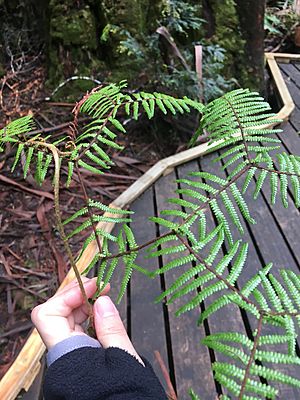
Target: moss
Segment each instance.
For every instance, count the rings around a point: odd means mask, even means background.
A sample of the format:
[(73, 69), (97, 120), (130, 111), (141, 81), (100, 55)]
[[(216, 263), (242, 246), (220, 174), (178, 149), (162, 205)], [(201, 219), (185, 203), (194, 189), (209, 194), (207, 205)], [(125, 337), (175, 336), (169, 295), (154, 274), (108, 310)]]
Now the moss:
[(102, 8), (106, 21), (111, 24), (120, 26), (120, 27), (129, 31), (134, 37), (138, 37), (146, 33), (148, 26), (148, 11), (153, 5), (150, 0), (101, 0)]
[(53, 1), (49, 4), (52, 5), (51, 14), (52, 15), (51, 19), (50, 32), (52, 40), (59, 39), (63, 45), (82, 46), (95, 50), (97, 46), (96, 39), (96, 33), (95, 20), (90, 10), (89, 6), (86, 6), (82, 9), (72, 9), (66, 1), (64, 4), (52, 4), (57, 2)]
[(91, 8), (84, 2), (76, 2), (69, 0), (62, 2), (58, 0), (51, 0), (49, 5), (50, 13), (50, 36), (48, 52), (48, 58), (49, 62), (47, 86), (53, 87), (63, 80), (73, 75), (86, 75), (91, 76), (98, 71), (100, 66), (104, 67), (98, 59), (98, 49), (96, 20)]
[(253, 79), (251, 72), (252, 72), (247, 63), (244, 52), (245, 40), (242, 38), (239, 26), (239, 22), (235, 7), (235, 3), (234, 0), (224, 0), (221, 2), (217, 0), (212, 0), (211, 5), (214, 13), (215, 21), (215, 33), (211, 39), (211, 43), (218, 44), (226, 50), (226, 57), (224, 65), (224, 74), (229, 78), (233, 77), (237, 79), (242, 87), (254, 88), (256, 84)]

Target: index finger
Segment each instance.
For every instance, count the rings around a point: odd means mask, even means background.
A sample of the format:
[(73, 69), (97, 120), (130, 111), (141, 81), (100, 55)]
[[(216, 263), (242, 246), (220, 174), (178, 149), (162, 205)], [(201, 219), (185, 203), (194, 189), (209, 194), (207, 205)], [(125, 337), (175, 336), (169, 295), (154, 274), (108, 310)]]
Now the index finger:
[[(81, 306), (84, 302), (84, 298), (81, 292), (79, 285), (72, 282), (71, 284), (67, 285), (65, 289), (58, 293), (47, 301), (41, 307), (44, 315), (51, 316), (57, 316), (66, 317), (70, 315), (73, 310)], [(95, 293), (97, 289), (96, 282), (96, 278), (85, 280), (83, 283), (87, 298), (91, 298)], [(103, 293), (107, 293), (111, 287), (108, 285), (103, 289)]]

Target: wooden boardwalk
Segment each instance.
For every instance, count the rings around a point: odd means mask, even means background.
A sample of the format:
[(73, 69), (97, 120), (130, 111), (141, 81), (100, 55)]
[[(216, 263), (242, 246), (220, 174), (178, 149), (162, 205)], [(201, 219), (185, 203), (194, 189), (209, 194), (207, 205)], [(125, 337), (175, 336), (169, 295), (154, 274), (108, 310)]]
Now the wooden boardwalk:
[[(189, 399), (187, 393), (190, 387), (204, 400), (215, 400), (221, 392), (213, 377), (210, 364), (216, 360), (222, 360), (222, 357), (200, 344), (200, 340), (211, 333), (226, 331), (249, 333), (251, 329), (256, 327), (246, 313), (241, 311), (234, 305), (211, 317), (201, 328), (196, 325), (200, 309), (185, 314), (176, 319), (174, 312), (179, 306), (179, 302), (168, 306), (164, 303), (154, 304), (154, 300), (179, 274), (174, 270), (173, 276), (169, 274), (150, 280), (137, 273), (133, 274), (127, 294), (118, 308), (137, 351), (149, 359), (165, 388), (166, 384), (154, 354), (155, 350), (159, 351), (167, 367), (179, 400)], [(245, 232), (243, 240), (249, 242), (249, 251), (247, 267), (238, 284), (243, 285), (247, 279), (269, 262), (274, 262), (273, 273), (277, 276), (279, 268), (288, 267), (299, 274), (300, 250), (299, 240), (300, 236), (299, 211), (289, 198), (289, 209), (284, 209), (278, 198), (276, 208), (269, 205), (269, 189), (266, 184), (257, 201), (250, 201), (253, 190), (253, 183), (246, 195), (252, 216), (257, 220), (257, 225), (244, 224)], [(134, 221), (131, 226), (140, 244), (145, 242), (162, 233), (147, 218), (153, 215), (159, 215), (160, 211), (167, 207), (167, 199), (175, 196), (174, 190), (178, 187), (175, 180), (186, 176), (188, 172), (202, 170), (225, 176), (230, 173), (230, 169), (220, 172), (221, 164), (211, 163), (218, 153), (214, 153), (177, 167), (169, 174), (161, 178), (132, 204), (131, 208), (135, 213)], [(280, 68), (296, 106), (295, 110), (289, 121), (282, 126), (284, 132), (278, 135), (282, 141), (282, 150), (289, 153), (300, 154), (300, 141), (298, 133), (300, 129), (300, 64), (280, 64)], [(172, 255), (158, 259), (144, 259), (142, 253), (137, 260), (137, 263), (152, 270), (171, 260)], [(285, 386), (279, 387), (280, 391), (279, 399), (300, 400), (300, 390)], [(36, 400), (40, 398), (37, 389), (32, 390), (22, 397), (23, 400)], [(112, 287), (111, 295), (115, 298), (121, 275), (116, 274)], [(282, 369), (300, 378), (300, 369), (282, 367)], [(216, 224), (211, 214), (207, 221), (211, 228)]]

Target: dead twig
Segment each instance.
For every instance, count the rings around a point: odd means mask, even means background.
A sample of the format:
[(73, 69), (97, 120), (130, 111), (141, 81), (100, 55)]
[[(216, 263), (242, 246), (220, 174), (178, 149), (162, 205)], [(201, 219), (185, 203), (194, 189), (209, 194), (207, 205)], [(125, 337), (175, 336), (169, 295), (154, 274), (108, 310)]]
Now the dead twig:
[(8, 337), (17, 333), (18, 333), (31, 329), (33, 326), (34, 325), (30, 322), (26, 322), (28, 323), (25, 323), (21, 326), (15, 328), (3, 333), (4, 334), (0, 334), (0, 339), (2, 339)]
[(39, 190), (33, 189), (31, 189), (23, 185), (18, 183), (11, 179), (1, 174), (0, 175), (0, 181), (4, 182), (13, 186), (23, 191), (26, 191), (35, 195), (47, 198), (53, 201), (54, 200), (54, 196), (51, 193)]
[(167, 368), (161, 356), (160, 352), (156, 350), (155, 352), (154, 350), (155, 357), (158, 362), (167, 385), (168, 391), (167, 395), (170, 400), (177, 400), (177, 396), (171, 381)]

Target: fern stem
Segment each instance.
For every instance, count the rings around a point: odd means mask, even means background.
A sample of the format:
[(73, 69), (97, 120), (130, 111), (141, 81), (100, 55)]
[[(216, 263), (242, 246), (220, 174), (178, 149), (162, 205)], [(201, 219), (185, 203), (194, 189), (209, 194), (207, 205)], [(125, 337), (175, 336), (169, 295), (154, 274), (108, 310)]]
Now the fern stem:
[[(242, 176), (246, 172), (250, 169), (249, 165), (245, 166), (234, 178), (227, 183), (212, 196), (207, 198), (207, 201), (203, 203), (192, 212), (185, 218), (184, 218), (182, 223), (178, 225), (178, 229), (185, 224), (196, 214), (202, 210), (204, 210), (209, 202), (217, 198), (222, 192), (226, 190)], [(171, 231), (173, 230), (169, 230), (169, 231), (153, 239), (146, 242), (141, 245), (131, 249), (132, 250), (122, 252), (104, 257), (102, 258), (106, 260), (124, 256), (140, 250), (152, 244), (158, 240), (167, 236), (175, 232)]]
[(235, 109), (232, 105), (230, 101), (224, 96), (225, 101), (228, 103), (235, 117), (237, 122), (242, 136), (242, 140), (244, 145), (247, 157), (248, 162), (251, 163), (251, 159), (250, 154), (248, 147), (248, 145), (245, 139), (245, 135), (244, 130), (239, 117)]
[(174, 232), (174, 233), (178, 238), (185, 246), (189, 251), (189, 252), (195, 256), (200, 263), (204, 265), (207, 270), (213, 274), (216, 278), (224, 283), (228, 288), (229, 289), (239, 295), (246, 303), (251, 305), (255, 307), (259, 313), (261, 311), (254, 302), (253, 302), (248, 298), (241, 293), (238, 289), (224, 278), (218, 273), (203, 259), (199, 256), (187, 242), (186, 243), (182, 237), (176, 232)]
[(259, 169), (264, 170), (265, 170), (270, 173), (274, 173), (280, 175), (295, 176), (300, 178), (300, 175), (295, 173), (288, 172), (282, 171), (280, 171), (273, 169), (261, 166), (255, 163), (252, 164), (252, 165)]
[(93, 220), (93, 216), (90, 205), (89, 204), (89, 200), (86, 189), (80, 170), (78, 166), (78, 162), (75, 162), (75, 169), (78, 177), (82, 192), (83, 192), (84, 198), (88, 212), (89, 217), (91, 224), (95, 237), (96, 242), (98, 247), (99, 253), (102, 253), (102, 248), (99, 236), (97, 233), (95, 224)]
[(54, 177), (54, 200), (55, 214), (57, 226), (59, 232), (63, 241), (66, 252), (70, 261), (71, 266), (73, 269), (82, 295), (85, 303), (87, 306), (91, 320), (93, 320), (93, 314), (92, 307), (88, 300), (81, 277), (80, 273), (78, 269), (66, 236), (61, 218), (59, 199), (59, 194), (60, 172), (60, 161), (58, 153), (56, 147), (52, 145), (48, 145), (48, 146), (52, 152), (54, 159), (55, 168)]
[(250, 357), (248, 363), (246, 367), (245, 374), (242, 382), (241, 389), (239, 395), (238, 400), (243, 400), (243, 396), (246, 388), (247, 381), (249, 377), (250, 373), (250, 369), (252, 364), (255, 360), (255, 355), (260, 337), (262, 332), (263, 319), (264, 315), (265, 314), (261, 313), (258, 322), (257, 330), (250, 355)]

